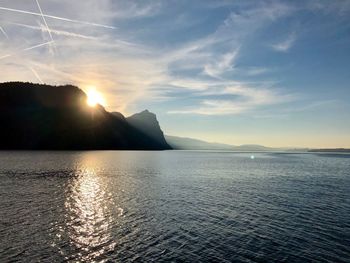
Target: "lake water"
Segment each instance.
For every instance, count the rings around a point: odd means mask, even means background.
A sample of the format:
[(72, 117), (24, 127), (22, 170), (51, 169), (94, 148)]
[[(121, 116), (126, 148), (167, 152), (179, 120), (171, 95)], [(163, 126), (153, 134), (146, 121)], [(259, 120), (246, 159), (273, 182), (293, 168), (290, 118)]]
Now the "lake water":
[(180, 151), (148, 152), (106, 151), (71, 152), (25, 152), (0, 152), (0, 262), (77, 262), (169, 262), (350, 262), (350, 155), (334, 154), (310, 154), (250, 153)]

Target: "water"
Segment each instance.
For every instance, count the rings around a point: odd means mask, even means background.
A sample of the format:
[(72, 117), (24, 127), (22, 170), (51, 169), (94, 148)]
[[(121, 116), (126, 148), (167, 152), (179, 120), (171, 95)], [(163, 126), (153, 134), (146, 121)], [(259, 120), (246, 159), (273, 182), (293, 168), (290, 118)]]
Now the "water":
[(91, 151), (87, 152), (0, 152), (0, 262), (93, 262), (169, 262), (344, 262), (350, 262), (350, 155), (317, 154), (244, 153), (180, 151), (150, 152)]

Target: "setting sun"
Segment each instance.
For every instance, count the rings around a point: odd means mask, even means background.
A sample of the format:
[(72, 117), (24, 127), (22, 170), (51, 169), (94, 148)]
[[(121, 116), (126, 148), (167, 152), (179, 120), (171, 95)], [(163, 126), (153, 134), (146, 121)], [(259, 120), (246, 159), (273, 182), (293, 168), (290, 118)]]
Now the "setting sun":
[(105, 105), (105, 101), (103, 97), (100, 93), (95, 90), (95, 88), (91, 88), (87, 93), (87, 103), (90, 107), (94, 107), (98, 104), (102, 105), (103, 106)]

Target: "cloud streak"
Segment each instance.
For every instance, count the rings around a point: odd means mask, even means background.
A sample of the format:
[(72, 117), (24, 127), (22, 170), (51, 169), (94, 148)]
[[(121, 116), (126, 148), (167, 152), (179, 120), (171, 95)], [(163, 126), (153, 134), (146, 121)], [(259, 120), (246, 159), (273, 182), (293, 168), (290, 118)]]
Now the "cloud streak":
[(281, 42), (274, 44), (271, 45), (271, 46), (275, 51), (282, 52), (286, 52), (290, 50), (294, 44), (296, 40), (296, 36), (295, 33), (291, 33), (286, 39)]
[(36, 70), (35, 70), (31, 67), (28, 68), (33, 72), (34, 76), (38, 79), (41, 84), (45, 84), (44, 83), (39, 75)]
[(226, 72), (233, 69), (234, 65), (233, 65), (236, 58), (238, 54), (239, 49), (237, 47), (237, 49), (231, 52), (227, 53), (221, 56), (220, 60), (217, 61), (211, 64), (208, 64), (204, 66), (204, 73), (212, 77), (216, 78), (220, 78), (221, 75)]
[(6, 32), (3, 28), (3, 27), (0, 26), (0, 30), (4, 36), (8, 39), (9, 39), (9, 38)]
[(36, 3), (39, 10), (44, 23), (46, 27), (46, 29), (49, 35), (52, 42), (54, 42), (54, 40), (51, 33), (50, 29), (47, 23), (44, 15), (42, 11), (41, 7), (39, 3), (39, 0), (36, 0)]
[(0, 7), (0, 10), (2, 10), (19, 13), (26, 14), (48, 18), (54, 19), (67, 22), (83, 24), (92, 26), (101, 27), (109, 29), (114, 29), (117, 27), (112, 26), (95, 23), (84, 21), (77, 20), (61, 17), (50, 15), (33, 12), (28, 11), (19, 9), (8, 8), (4, 7)]
[(222, 95), (223, 99), (207, 99), (201, 100), (199, 106), (195, 107), (191, 107), (181, 110), (169, 111), (170, 114), (189, 114), (212, 115), (235, 115), (255, 110), (260, 107), (268, 105), (280, 104), (289, 102), (295, 99), (295, 96), (288, 94), (280, 94), (275, 91), (270, 89), (254, 88), (238, 84), (234, 86), (228, 86), (221, 90), (213, 92), (208, 92), (201, 94), (210, 95), (216, 95), (214, 96)]
[[(48, 56), (48, 49), (43, 49), (38, 52), (29, 52), (24, 58), (28, 64), (38, 68), (47, 81), (54, 83), (71, 82), (83, 88), (89, 84), (101, 87), (105, 92), (112, 110), (133, 111), (136, 104), (149, 103), (156, 106), (158, 102), (169, 102), (162, 105), (164, 112), (175, 114), (235, 115), (274, 105), (291, 102), (291, 96), (279, 82), (278, 67), (269, 61), (270, 65), (265, 64), (264, 56), (252, 57), (272, 49), (279, 52), (286, 52), (292, 48), (296, 41), (296, 31), (281, 41), (268, 46), (260, 43), (271, 43), (270, 35), (262, 40), (266, 30), (279, 24), (281, 20), (293, 14), (298, 9), (288, 2), (280, 1), (263, 1), (253, 4), (246, 2), (226, 4), (232, 8), (225, 8), (213, 23), (208, 25), (203, 17), (194, 17), (198, 13), (196, 7), (186, 6), (177, 10), (162, 3), (155, 2), (145, 3), (85, 0), (72, 2), (67, 0), (48, 2), (38, 2), (39, 12), (26, 11), (34, 7), (22, 5), (21, 0), (14, 8), (0, 7), (0, 10), (7, 11), (12, 15), (1, 19), (9, 24), (10, 35), (15, 32), (18, 39), (13, 41), (21, 48), (24, 42), (34, 48), (53, 43), (52, 41), (37, 45), (33, 45), (47, 33), (55, 39), (55, 46), (59, 52), (53, 56)], [(158, 25), (174, 22), (169, 17), (173, 13), (186, 15), (186, 23), (175, 25), (170, 29), (164, 30)], [(13, 52), (13, 46), (3, 45), (5, 54), (2, 59), (30, 50), (30, 48)], [(43, 24), (33, 26), (38, 17), (43, 18)], [(210, 14), (216, 10), (201, 7), (203, 12)], [(118, 24), (118, 30), (104, 30), (115, 28), (104, 24)], [(94, 21), (103, 21), (102, 25), (88, 22), (90, 18)], [(193, 94), (195, 99), (184, 97), (180, 94)], [(58, 16), (48, 15), (42, 12), (41, 3), (47, 12)], [(198, 24), (200, 29), (191, 29)], [(76, 18), (70, 20), (64, 16)], [(3, 80), (9, 78), (3, 74)], [(35, 31), (45, 32), (40, 35)]]
[[(50, 31), (51, 33), (59, 36), (63, 36), (70, 37), (86, 39), (93, 40), (98, 40), (98, 37), (91, 36), (87, 35), (79, 34), (76, 33), (63, 30), (58, 30), (50, 29)], [(26, 28), (36, 30), (43, 32), (47, 32), (49, 30), (44, 26), (34, 26), (25, 24), (17, 23), (8, 23), (10, 24)]]
[(23, 52), (31, 50), (44, 46), (49, 45), (53, 43), (54, 42), (51, 41), (47, 42), (36, 45), (26, 48), (23, 49), (16, 52), (17, 53), (9, 54), (5, 55), (0, 57), (0, 60), (3, 59), (14, 56), (21, 54)]

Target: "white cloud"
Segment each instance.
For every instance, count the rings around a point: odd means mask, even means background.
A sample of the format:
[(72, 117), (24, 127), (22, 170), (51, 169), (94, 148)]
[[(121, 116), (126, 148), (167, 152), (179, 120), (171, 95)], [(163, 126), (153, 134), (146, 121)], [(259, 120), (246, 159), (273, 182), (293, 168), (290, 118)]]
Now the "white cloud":
[(114, 7), (112, 12), (112, 16), (117, 19), (125, 19), (136, 18), (149, 17), (154, 15), (158, 13), (160, 10), (162, 6), (162, 2), (158, 1), (137, 2), (129, 1), (114, 1), (116, 2), (111, 4)]
[[(261, 4), (238, 13), (232, 11), (212, 33), (173, 45), (159, 47), (148, 45), (133, 32), (118, 23), (155, 15), (160, 12), (163, 4), (159, 2), (138, 3), (127, 1), (122, 3), (110, 0), (62, 1), (39, 1), (48, 26), (41, 25), (41, 14), (34, 3), (19, 1), (7, 0), (2, 5), (7, 8), (22, 10), (28, 10), (29, 14), (1, 10), (1, 20), (5, 22), (11, 45), (1, 45), (0, 56), (13, 54), (21, 59), (8, 64), (9, 60), (2, 59), (2, 70), (0, 74), (1, 81), (14, 80), (39, 81), (56, 84), (72, 83), (81, 86), (94, 85), (101, 88), (107, 95), (108, 109), (129, 112), (134, 104), (141, 101), (161, 99), (173, 99), (165, 95), (171, 85), (174, 90), (196, 91), (198, 96), (208, 96), (192, 108), (174, 110), (173, 113), (224, 114), (236, 114), (252, 110), (258, 107), (287, 101), (283, 94), (274, 92), (274, 87), (262, 87), (259, 83), (252, 87), (243, 82), (237, 84), (231, 71), (238, 69), (236, 62), (241, 55), (240, 48), (245, 42), (246, 38), (252, 35), (260, 28), (291, 12), (291, 8), (284, 4)], [(48, 32), (54, 35), (56, 53), (51, 55), (47, 46), (27, 52), (17, 52), (47, 42)], [(248, 76), (262, 74), (266, 69), (256, 68), (245, 71)], [(236, 96), (237, 100), (215, 99), (218, 95)], [(23, 66), (33, 69), (18, 74)], [(117, 27), (113, 30), (115, 22)]]
[[(62, 30), (52, 30), (51, 28), (50, 33), (55, 34), (60, 36), (75, 37), (80, 38), (93, 40), (97, 40), (98, 39), (97, 37), (80, 34)], [(28, 25), (19, 23), (9, 23), (11, 24), (34, 30), (38, 30), (42, 32), (48, 32), (48, 31), (47, 27), (43, 25), (37, 26)]]
[(264, 67), (251, 67), (243, 70), (245, 71), (243, 73), (249, 76), (255, 76), (263, 74), (271, 71), (271, 69)]
[[(168, 111), (172, 114), (190, 114), (213, 115), (233, 115), (255, 110), (262, 106), (278, 104), (289, 102), (295, 99), (295, 96), (288, 94), (281, 94), (272, 89), (254, 88), (238, 84), (234, 86), (229, 86), (214, 93), (211, 95), (225, 95), (225, 99), (206, 99), (202, 100), (199, 106), (180, 110)], [(203, 93), (207, 95), (211, 93)], [(227, 97), (233, 97), (230, 99)]]
[(275, 51), (282, 52), (287, 52), (294, 44), (296, 40), (296, 34), (293, 32), (284, 40), (278, 43), (272, 44), (271, 46)]
[(45, 84), (44, 83), (39, 75), (36, 70), (31, 67), (27, 67), (33, 72), (34, 75), (38, 80), (41, 84)]
[(204, 73), (212, 77), (218, 78), (224, 73), (228, 71), (233, 69), (234, 65), (234, 60), (236, 59), (238, 52), (238, 47), (237, 49), (231, 52), (227, 53), (221, 56), (220, 60), (214, 62), (206, 65), (204, 67)]
[(9, 38), (6, 32), (3, 28), (3, 27), (0, 26), (0, 30), (7, 40)]

